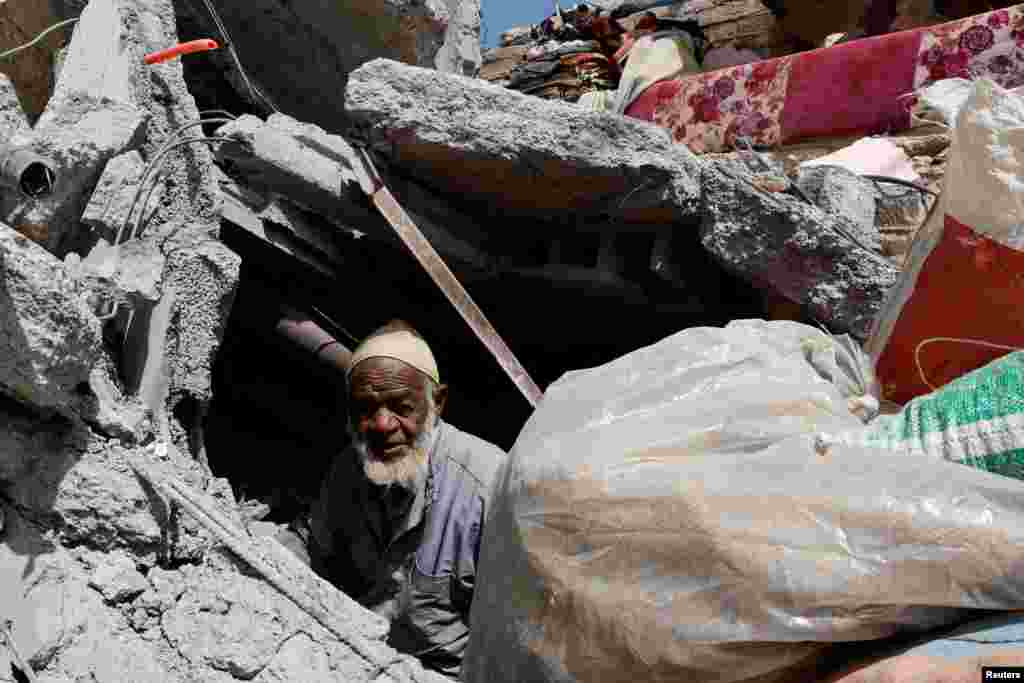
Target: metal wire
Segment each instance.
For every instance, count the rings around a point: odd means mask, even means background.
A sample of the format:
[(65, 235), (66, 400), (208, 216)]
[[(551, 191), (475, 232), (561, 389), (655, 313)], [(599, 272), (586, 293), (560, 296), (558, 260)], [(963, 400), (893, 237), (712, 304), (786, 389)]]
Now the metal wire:
[[(228, 143), (245, 144), (238, 140), (222, 136), (210, 136), (212, 137), (192, 138), (181, 140), (168, 147), (162, 158), (154, 159), (154, 163), (159, 163), (168, 153), (174, 149), (192, 144)], [(150, 184), (149, 190), (140, 208), (136, 222), (128, 236), (129, 240), (134, 238), (141, 227), (145, 214), (145, 208), (148, 204), (157, 186), (162, 167), (157, 167), (153, 175), (153, 180)], [(140, 182), (133, 204), (141, 193), (142, 187)]]
[[(131, 218), (143, 187), (158, 163), (164, 158), (173, 145), (182, 140), (182, 134), (192, 128), (208, 123), (230, 122), (235, 119), (223, 117), (214, 117), (201, 119), (187, 123), (179, 128), (170, 136), (168, 141), (159, 149), (142, 173), (136, 193), (122, 224), (118, 230), (114, 242), (115, 246), (121, 243), (124, 229), (131, 224)], [(116, 191), (110, 195), (111, 199), (119, 193), (127, 178), (123, 178)], [(129, 234), (130, 239), (135, 231)]]
[[(193, 138), (176, 141), (165, 146), (159, 156), (155, 157), (147, 170), (157, 168), (152, 184), (140, 211), (140, 217), (129, 233), (129, 239), (133, 238), (141, 224), (145, 207), (151, 197), (156, 185), (156, 180), (159, 176), (158, 164), (166, 157), (168, 153), (179, 147), (197, 143), (202, 144), (207, 144), (223, 142), (232, 142), (238, 144), (244, 144), (239, 141), (228, 137), (216, 136), (212, 137)], [(136, 205), (143, 189), (146, 173), (144, 172), (144, 178), (140, 182), (135, 194), (125, 222), (119, 230), (114, 245), (118, 245), (124, 229), (130, 222), (130, 216)], [(112, 309), (96, 315), (101, 320), (111, 319), (116, 313), (119, 305), (115, 304)], [(119, 253), (115, 251), (113, 259), (116, 265)]]
[(203, 110), (199, 112), (200, 116), (208, 115), (219, 114), (228, 118), (232, 120), (236, 120), (237, 116), (226, 110), (222, 109), (211, 109), (207, 110)]
[(233, 43), (227, 30), (210, 0), (202, 0), (211, 16), (220, 34), (224, 44), (227, 48), (238, 71), (251, 94), (261, 101), (275, 113), (280, 113), (279, 109), (272, 102), (251, 80), (246, 72), (236, 51)]
[(939, 197), (939, 193), (931, 189), (903, 179), (881, 175), (866, 174), (861, 176), (876, 183), (890, 183), (907, 187), (935, 197)]
[(0, 54), (0, 59), (4, 59), (14, 55), (26, 49), (34, 46), (49, 34), (57, 29), (78, 21), (78, 17), (74, 17), (57, 23), (49, 27), (40, 33), (30, 42), (26, 44), (12, 48)]

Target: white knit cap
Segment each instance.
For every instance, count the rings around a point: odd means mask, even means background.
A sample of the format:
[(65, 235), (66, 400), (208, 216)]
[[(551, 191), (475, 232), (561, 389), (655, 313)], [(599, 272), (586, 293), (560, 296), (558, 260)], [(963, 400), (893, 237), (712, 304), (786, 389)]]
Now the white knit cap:
[(350, 378), (351, 374), (357, 365), (366, 359), (382, 357), (399, 360), (418, 370), (429, 377), (436, 383), (440, 384), (439, 373), (435, 359), (427, 343), (419, 337), (406, 330), (398, 330), (369, 338), (361, 343), (353, 353), (346, 377)]

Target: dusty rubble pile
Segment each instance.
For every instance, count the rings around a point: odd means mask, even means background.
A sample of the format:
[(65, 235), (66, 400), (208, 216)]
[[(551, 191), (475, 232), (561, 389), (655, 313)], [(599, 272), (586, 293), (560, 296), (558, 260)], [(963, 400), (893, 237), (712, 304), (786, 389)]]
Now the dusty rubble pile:
[[(513, 431), (493, 438), (508, 447), (526, 407), (370, 205), (355, 171), (359, 148), (367, 150), (396, 198), (544, 384), (570, 368), (597, 364), (684, 327), (764, 314), (761, 290), (796, 303), (797, 313), (863, 338), (898, 270), (900, 246), (927, 206), (918, 196), (891, 198), (853, 176), (800, 169), (798, 162), (832, 152), (850, 141), (830, 141), (763, 155), (768, 171), (753, 169), (744, 154), (697, 157), (658, 127), (564, 103), (588, 88), (615, 87), (608, 53), (575, 27), (553, 29), (561, 42), (534, 62), (557, 67), (506, 89), (475, 77), (479, 12), (476, 2), (394, 4), (374, 26), (352, 25), (361, 40), (305, 40), (313, 26), (337, 23), (302, 3), (268, 23), (277, 33), (246, 30), (248, 16), (238, 3), (223, 16), (245, 61), (245, 75), (225, 50), (145, 67), (141, 56), (184, 40), (218, 35), (213, 17), (169, 0), (69, 1), (53, 21), (79, 16), (66, 32), (51, 93), (26, 95), (22, 72), (0, 77), (0, 124), (6, 143), (39, 163), (0, 192), (0, 572), (14, 648), (0, 649), (0, 681), (15, 681), (16, 668), (29, 665), (43, 681), (261, 681), (374, 680), (385, 672), (397, 680), (437, 680), (414, 661), (387, 648), (384, 623), (298, 565), (267, 537), (316, 486), (320, 470), (338, 444), (337, 390), (313, 354), (290, 347), (275, 333), (293, 322), (282, 304), (302, 304), (358, 334), (398, 313), (439, 342), (438, 359), (467, 397), (451, 411), (485, 430), (500, 411)], [(140, 461), (193, 491), (225, 521), (231, 541), (138, 471)], [(948, 137), (916, 133), (899, 141), (923, 175), (937, 182)], [(304, 609), (237, 552), (246, 547), (300, 596)], [(481, 73), (495, 82), (504, 79), (493, 61)], [(568, 64), (574, 83), (553, 82)], [(537, 46), (511, 45), (523, 57)], [(792, 180), (812, 202), (795, 197)]]
[[(214, 476), (203, 457), (202, 416), (212, 397), (212, 370), (239, 282), (240, 259), (218, 239), (221, 197), (209, 143), (183, 142), (201, 138), (200, 113), (186, 85), (180, 61), (145, 67), (141, 56), (179, 42), (171, 0), (92, 0), (79, 15), (54, 88), (33, 126), (17, 98), (28, 98), (7, 76), (0, 76), (2, 135), (8, 147), (44, 165), (4, 170), (32, 183), (6, 186), (0, 206), (0, 559), (3, 617), (12, 623), (11, 639), (0, 639), (0, 681), (25, 681), (28, 667), (40, 681), (256, 681), (373, 680), (385, 672), (396, 680), (439, 680), (384, 644), (387, 624), (324, 583), (273, 544), (247, 540), (305, 601), (336, 618), (329, 629), (216, 540), (217, 535), (139, 475), (129, 463), (143, 461), (194, 490), (235, 529), (244, 529), (246, 509), (238, 506), (228, 481)], [(142, 211), (128, 211), (150, 187), (157, 187)], [(154, 165), (168, 140), (179, 144)]]

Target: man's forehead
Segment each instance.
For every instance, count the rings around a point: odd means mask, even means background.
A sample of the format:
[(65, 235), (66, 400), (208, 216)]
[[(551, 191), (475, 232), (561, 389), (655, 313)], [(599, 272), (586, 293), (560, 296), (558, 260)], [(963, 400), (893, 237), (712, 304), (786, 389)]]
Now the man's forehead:
[(390, 358), (370, 358), (360, 363), (353, 371), (350, 379), (351, 385), (351, 394), (356, 395), (371, 393), (418, 393), (422, 391), (423, 383), (423, 377), (421, 373), (407, 364), (399, 360)]

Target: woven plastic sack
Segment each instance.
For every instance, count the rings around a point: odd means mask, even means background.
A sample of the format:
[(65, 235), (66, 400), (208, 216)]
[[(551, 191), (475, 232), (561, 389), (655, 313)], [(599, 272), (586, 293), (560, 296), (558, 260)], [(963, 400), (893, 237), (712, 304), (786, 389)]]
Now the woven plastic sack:
[(843, 435), (836, 439), (848, 444), (888, 449), (909, 454), (941, 458), (1005, 476), (1024, 479), (1024, 352), (1014, 352), (956, 380), (935, 392), (912, 400), (899, 414), (879, 416), (866, 427)]
[(957, 112), (942, 196), (937, 210), (917, 234), (900, 278), (876, 319), (866, 349), (874, 360), (884, 399), (904, 403), (931, 390), (918, 371), (918, 361), (932, 386), (941, 386), (1007, 353), (996, 348), (950, 341), (930, 343), (918, 351), (921, 344), (937, 338), (965, 338), (1018, 348), (1024, 346), (1024, 306), (1020, 306), (1024, 284), (1024, 95), (1006, 90), (988, 79), (975, 81), (965, 102), (948, 110)]
[(598, 368), (570, 373), (552, 385), (519, 436), (491, 499), (471, 617), (471, 635), (462, 675), (466, 683), (694, 681), (710, 682), (816, 680), (800, 672), (834, 642), (869, 640), (946, 624), (964, 616), (964, 608), (1024, 609), (1024, 483), (933, 458), (842, 444), (823, 446), (820, 435), (863, 428), (858, 412), (871, 405), (869, 383), (854, 379), (867, 360), (813, 328), (789, 322), (740, 321), (723, 328), (692, 328)]

